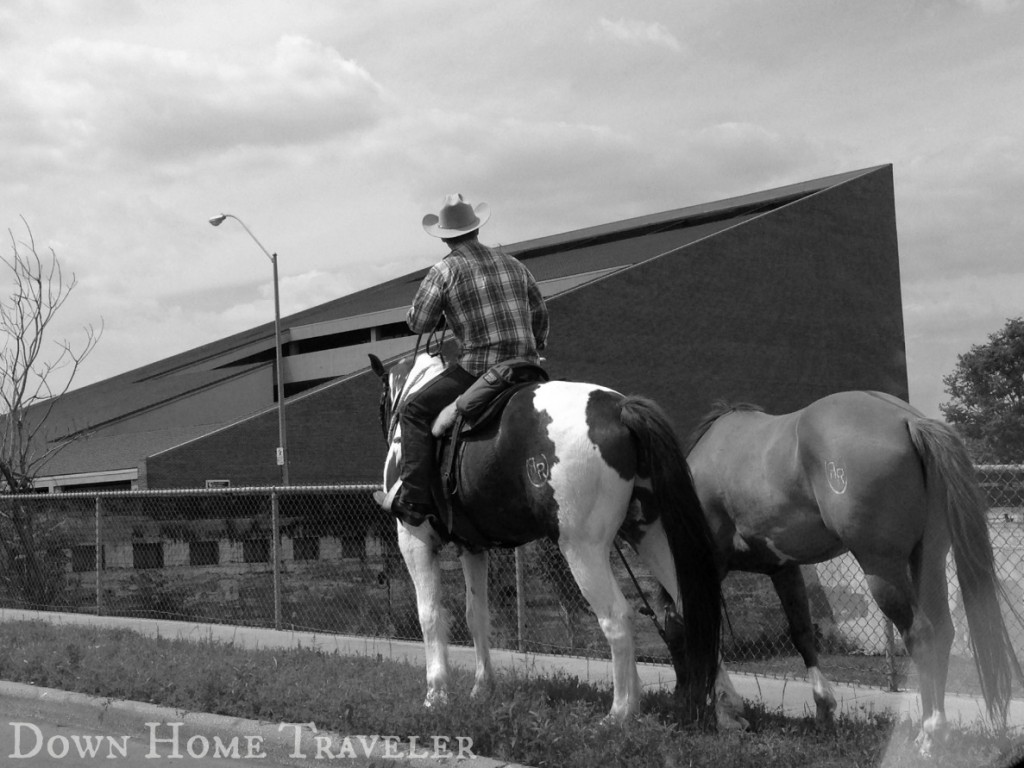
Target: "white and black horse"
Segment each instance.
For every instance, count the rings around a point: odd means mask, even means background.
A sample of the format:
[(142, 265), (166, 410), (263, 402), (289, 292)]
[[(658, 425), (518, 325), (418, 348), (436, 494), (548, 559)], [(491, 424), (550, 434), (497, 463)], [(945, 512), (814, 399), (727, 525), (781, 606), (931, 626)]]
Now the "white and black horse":
[[(466, 442), (456, 469), (459, 504), (472, 516), (478, 533), (494, 546), (516, 546), (545, 536), (556, 542), (611, 647), (614, 695), (609, 717), (620, 721), (637, 711), (642, 691), (635, 662), (632, 610), (612, 572), (609, 555), (617, 533), (623, 535), (671, 597), (683, 619), (682, 652), (676, 654), (676, 667), (691, 703), (701, 708), (713, 699), (721, 636), (721, 588), (713, 541), (676, 434), (659, 407), (645, 398), (628, 397), (594, 384), (554, 381), (531, 384), (515, 393), (498, 421)], [(446, 702), (449, 670), (438, 553), (446, 541), (429, 521), (415, 526), (398, 522), (398, 542), (414, 584), (425, 648), (427, 687), (425, 706)], [(400, 408), (409, 397), (444, 368), (441, 358), (422, 353), (399, 360), (388, 370), (372, 355), (373, 370), (383, 379), (382, 422), (390, 445), (384, 472), (384, 491), (393, 498), (401, 464)], [(461, 556), (466, 584), (466, 617), (476, 651), (475, 696), (491, 686), (486, 548), (464, 547)]]

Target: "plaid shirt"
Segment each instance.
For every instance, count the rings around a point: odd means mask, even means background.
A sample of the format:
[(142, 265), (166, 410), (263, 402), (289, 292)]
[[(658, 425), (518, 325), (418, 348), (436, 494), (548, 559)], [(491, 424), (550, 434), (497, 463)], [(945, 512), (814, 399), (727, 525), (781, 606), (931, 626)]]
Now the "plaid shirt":
[(538, 362), (538, 351), (545, 348), (549, 327), (548, 311), (534, 278), (524, 265), (515, 258), (481, 244), (474, 239), (455, 246), (449, 255), (432, 267), (422, 281), (407, 315), (408, 326), (416, 333), (425, 333), (435, 329), (442, 316), (446, 318), (448, 327), (461, 344), (460, 365), (471, 374), (479, 376), (493, 365), (513, 357), (523, 357)]

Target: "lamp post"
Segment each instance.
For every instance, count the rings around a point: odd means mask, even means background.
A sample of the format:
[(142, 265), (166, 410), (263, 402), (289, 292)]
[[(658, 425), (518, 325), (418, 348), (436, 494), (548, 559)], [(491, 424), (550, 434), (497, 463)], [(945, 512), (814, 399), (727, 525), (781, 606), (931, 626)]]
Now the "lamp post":
[(209, 219), (210, 225), (217, 227), (228, 218), (235, 219), (256, 243), (271, 262), (273, 270), (274, 304), (275, 316), (275, 350), (278, 417), (279, 445), (277, 449), (277, 462), (281, 469), (281, 479), (284, 486), (289, 485), (289, 465), (287, 448), (285, 402), (283, 375), (278, 270), (276, 253), (271, 254), (254, 235), (240, 218), (231, 214), (221, 214)]

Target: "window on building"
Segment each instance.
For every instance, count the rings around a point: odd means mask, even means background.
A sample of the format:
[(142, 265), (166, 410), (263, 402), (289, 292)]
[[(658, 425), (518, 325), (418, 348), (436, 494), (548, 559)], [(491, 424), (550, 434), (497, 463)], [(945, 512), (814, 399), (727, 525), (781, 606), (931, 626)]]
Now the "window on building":
[(219, 542), (215, 540), (205, 540), (203, 541), (192, 541), (189, 545), (189, 560), (190, 566), (196, 567), (203, 566), (214, 566), (219, 564)]
[(377, 336), (378, 340), (385, 340), (404, 337), (414, 335), (405, 322), (403, 321), (381, 325), (378, 329)]
[(320, 541), (319, 537), (298, 537), (293, 540), (293, 558), (297, 561), (302, 561), (319, 560), (320, 556)]
[(164, 551), (162, 542), (142, 542), (133, 544), (133, 567), (136, 569), (158, 569), (164, 567)]
[(128, 491), (132, 490), (132, 480), (121, 480), (119, 481), (112, 481), (89, 483), (65, 485), (59, 487), (59, 491), (69, 493), (93, 493), (113, 491)]
[(360, 328), (331, 334), (327, 334), (310, 338), (294, 340), (287, 345), (288, 355), (305, 354), (367, 343), (371, 342), (371, 332), (369, 328)]
[(243, 561), (246, 563), (265, 563), (270, 562), (270, 552), (271, 550), (269, 537), (259, 539), (249, 539), (243, 540)]

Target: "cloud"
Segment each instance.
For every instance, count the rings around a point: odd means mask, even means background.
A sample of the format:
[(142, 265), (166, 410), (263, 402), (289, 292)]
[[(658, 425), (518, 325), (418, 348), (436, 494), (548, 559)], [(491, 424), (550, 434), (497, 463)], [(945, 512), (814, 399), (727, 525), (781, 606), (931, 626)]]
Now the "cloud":
[(1024, 274), (1005, 264), (1003, 273), (950, 276), (947, 270), (933, 270), (933, 275), (903, 282), (903, 302), (908, 366), (912, 402), (928, 411), (930, 415), (938, 415), (937, 404), (949, 400), (941, 378), (953, 371), (958, 355), (966, 352), (974, 345), (985, 343), (989, 334), (999, 331), (1009, 318), (1021, 315), (1020, 295), (1024, 295)]
[[(287, 276), (281, 279), (280, 288), (283, 314), (288, 314), (329, 302), (352, 292), (357, 286), (352, 274), (321, 270), (313, 270), (299, 274)], [(272, 286), (265, 286), (262, 292), (269, 297), (272, 290)]]
[(605, 126), (563, 121), (530, 120), (512, 117), (490, 118), (477, 115), (434, 112), (408, 117), (417, 127), (408, 133), (403, 162), (418, 206), (436, 206), (445, 193), (458, 191), (487, 200), (496, 209), (488, 234), (504, 242), (512, 242), (511, 232), (520, 240), (602, 222), (604, 216), (616, 217), (624, 205), (642, 197), (638, 190), (656, 180), (658, 163), (652, 150)]
[[(601, 124), (450, 113), (439, 111), (406, 114), (401, 124), (393, 121), (381, 134), (382, 145), (388, 147), (390, 162), (403, 170), (405, 198), (416, 206), (402, 216), (413, 222), (415, 211), (428, 210), (448, 192), (458, 191), (490, 203), (495, 213), (486, 233), (495, 241), (508, 243), (689, 205), (845, 170), (829, 147), (796, 132), (769, 129), (752, 123), (723, 123), (692, 131), (668, 127), (663, 131), (650, 131), (642, 137)], [(381, 167), (375, 157), (363, 157), (373, 167)]]
[[(123, 291), (112, 292), (101, 287), (102, 294), (91, 296), (92, 303), (105, 306), (106, 324), (101, 342), (76, 379), (75, 386), (82, 386), (110, 375), (110, 371), (122, 371), (152, 362), (232, 334), (270, 323), (273, 319), (273, 288), (268, 267), (265, 275), (260, 270), (256, 280), (237, 285), (221, 285), (202, 290), (178, 291), (148, 303), (139, 303), (137, 295)], [(352, 291), (352, 280), (345, 274), (315, 270), (300, 274), (282, 276), (280, 284), (282, 317), (337, 298)], [(79, 322), (69, 315), (61, 318), (62, 323), (54, 332), (55, 337), (66, 337), (76, 344), (82, 339), (82, 328), (73, 324)], [(80, 304), (85, 298), (84, 294), (76, 294), (73, 299)], [(138, 333), (141, 326), (147, 332)]]
[(638, 20), (621, 18), (616, 21), (601, 17), (591, 35), (591, 39), (608, 39), (636, 46), (649, 46), (662, 47), (677, 52), (682, 50), (682, 46), (676, 37), (660, 22), (646, 22)]
[(1018, 214), (1019, 202), (1024, 196), (1024, 139), (1015, 135), (974, 136), (968, 141), (952, 142), (929, 154), (920, 156), (905, 167), (896, 166), (897, 209), (901, 240), (911, 245), (920, 258), (904, 263), (904, 280), (927, 280), (937, 272), (958, 279), (999, 274), (1009, 264), (1016, 268), (1020, 242), (1024, 241), (1024, 223)]
[(42, 135), (87, 157), (98, 151), (157, 160), (172, 160), (239, 146), (277, 147), (315, 142), (370, 128), (387, 110), (384, 91), (365, 70), (331, 48), (298, 36), (285, 36), (272, 48), (234, 56), (161, 48), (116, 41), (69, 39), (56, 43), (47, 53), (41, 69), (22, 90), (22, 103), (32, 103)]
[[(691, 134), (680, 136), (678, 151), (685, 158), (690, 170), (705, 188), (731, 194), (740, 194), (791, 182), (795, 179), (810, 178), (852, 168), (839, 166), (834, 149), (795, 130), (776, 130), (751, 122), (723, 122), (704, 127)], [(728, 179), (729, 189), (721, 188), (721, 179)]]

